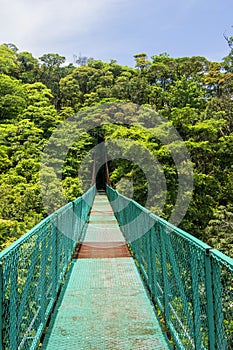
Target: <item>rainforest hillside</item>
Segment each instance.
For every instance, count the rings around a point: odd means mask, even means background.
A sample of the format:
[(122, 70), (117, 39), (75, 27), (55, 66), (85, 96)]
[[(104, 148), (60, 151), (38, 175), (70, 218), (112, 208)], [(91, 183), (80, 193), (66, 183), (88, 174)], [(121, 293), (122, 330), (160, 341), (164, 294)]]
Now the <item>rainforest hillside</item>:
[[(0, 233), (0, 242), (3, 249), (47, 215), (41, 196), (39, 177), (41, 154), (55, 128), (76, 113), (85, 113), (89, 109), (100, 111), (102, 105), (124, 102), (133, 103), (152, 110), (163, 117), (176, 128), (185, 143), (191, 158), (194, 174), (194, 189), (188, 211), (180, 225), (183, 229), (227, 254), (233, 256), (233, 85), (233, 38), (228, 38), (229, 55), (220, 62), (211, 62), (202, 56), (173, 58), (165, 53), (148, 58), (145, 53), (135, 54), (135, 68), (123, 66), (112, 60), (108, 63), (98, 60), (79, 57), (74, 64), (66, 64), (66, 58), (55, 53), (48, 53), (37, 59), (29, 52), (19, 51), (14, 44), (0, 44)], [(167, 184), (167, 196), (165, 208), (159, 215), (168, 218), (177, 194), (177, 174), (175, 165), (167, 147), (159, 142), (159, 138), (141, 130), (136, 115), (132, 115), (134, 122), (130, 125), (115, 125), (106, 123), (98, 129), (98, 137), (105, 140), (113, 140), (121, 137), (133, 140), (146, 147), (152, 155), (156, 157), (163, 168)], [(98, 142), (95, 130), (91, 132), (84, 132), (80, 140), (72, 145), (62, 171), (62, 184), (68, 200), (72, 200), (80, 195), (85, 189), (84, 180), (76, 176), (82, 159)], [(134, 191), (134, 199), (144, 204), (147, 193), (147, 184), (142, 170), (133, 163), (123, 159), (117, 159), (109, 164), (111, 183), (123, 192), (127, 191), (128, 183), (133, 183)], [(49, 171), (45, 174), (49, 183), (54, 184), (54, 196), (56, 197), (56, 178)], [(156, 212), (156, 203), (150, 203), (150, 209)], [(89, 118), (97, 118), (94, 112), (89, 114)], [(60, 203), (54, 203), (55, 210)]]

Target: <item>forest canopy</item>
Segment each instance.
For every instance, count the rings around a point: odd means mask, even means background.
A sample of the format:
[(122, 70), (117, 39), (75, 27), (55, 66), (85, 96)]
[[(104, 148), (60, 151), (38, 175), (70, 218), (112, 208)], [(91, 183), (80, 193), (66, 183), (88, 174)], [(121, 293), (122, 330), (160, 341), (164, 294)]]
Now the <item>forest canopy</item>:
[[(122, 66), (114, 60), (108, 62), (92, 59), (78, 59), (74, 64), (66, 63), (66, 58), (56, 53), (48, 53), (36, 59), (30, 52), (20, 52), (14, 44), (0, 44), (0, 242), (3, 249), (48, 215), (42, 200), (39, 173), (42, 152), (55, 129), (69, 118), (76, 114), (85, 115), (85, 111), (93, 110), (87, 115), (95, 121), (102, 105), (109, 105), (110, 112), (114, 103), (134, 104), (151, 110), (166, 119), (178, 132), (182, 138), (189, 153), (193, 168), (194, 185), (191, 202), (184, 218), (180, 224), (181, 228), (225, 253), (233, 257), (233, 70), (233, 55), (232, 38), (228, 38), (229, 54), (220, 62), (213, 62), (201, 56), (172, 58), (166, 52), (149, 58), (145, 53), (135, 54), (135, 67)], [(62, 184), (67, 200), (73, 200), (85, 191), (87, 185), (83, 179), (77, 176), (80, 165), (90, 150), (101, 140), (115, 140), (121, 138), (134, 141), (146, 148), (151, 155), (157, 159), (162, 167), (166, 180), (166, 203), (162, 212), (157, 212), (156, 202), (149, 202), (149, 209), (167, 219), (170, 214), (177, 195), (177, 169), (167, 146), (161, 143), (159, 135), (143, 130), (139, 118), (134, 114), (130, 125), (108, 123), (108, 117), (100, 127), (82, 133), (78, 140), (71, 145), (62, 170)], [(136, 165), (125, 159), (116, 159), (109, 163), (111, 184), (124, 194), (129, 194), (130, 183), (133, 187), (133, 198), (144, 206), (146, 200), (148, 185), (142, 170)], [(56, 200), (58, 177), (48, 169), (43, 173), (51, 187), (54, 210), (62, 204)], [(116, 118), (120, 116), (119, 111), (114, 111)], [(159, 133), (166, 133), (165, 128), (161, 128)], [(125, 144), (126, 153), (129, 146)]]

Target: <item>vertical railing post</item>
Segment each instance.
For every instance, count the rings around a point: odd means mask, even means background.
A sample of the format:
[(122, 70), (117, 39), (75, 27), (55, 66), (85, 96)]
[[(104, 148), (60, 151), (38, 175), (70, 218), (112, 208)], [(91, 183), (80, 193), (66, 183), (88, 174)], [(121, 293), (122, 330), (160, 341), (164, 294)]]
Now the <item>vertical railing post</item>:
[(21, 323), (21, 319), (17, 319), (18, 306), (17, 303), (18, 296), (17, 269), (17, 261), (14, 261), (13, 264), (9, 265), (10, 267), (10, 287), (9, 306), (9, 310), (10, 316), (9, 325), (10, 327), (9, 331), (10, 345), (10, 349), (17, 349), (18, 345), (17, 344), (17, 340), (18, 328), (20, 327)]
[(150, 235), (151, 237), (151, 232), (149, 229), (146, 233), (146, 248), (144, 252), (146, 257), (147, 277), (147, 284), (149, 288), (150, 293), (151, 293), (152, 283), (151, 284), (152, 279), (152, 275), (151, 270), (152, 272), (151, 259), (151, 242)]
[(3, 350), (3, 302), (4, 298), (3, 289), (3, 265), (1, 260), (0, 265), (0, 350)]
[(84, 240), (85, 234), (85, 226), (87, 222), (88, 218), (85, 218), (85, 223), (84, 220), (85, 209), (83, 199), (82, 199), (79, 204), (78, 215), (79, 219), (78, 236), (78, 241), (81, 242)]
[(148, 279), (148, 284), (151, 295), (153, 294), (153, 283), (154, 278), (153, 267), (153, 255), (155, 254), (154, 249), (154, 245), (153, 247), (152, 242), (153, 226), (154, 220), (151, 218), (150, 213), (149, 211), (147, 214), (147, 222), (148, 230), (146, 234), (146, 247), (147, 259), (147, 263), (148, 273), (147, 271)]
[(51, 275), (52, 281), (52, 296), (55, 301), (56, 296), (57, 288), (57, 216), (55, 213), (54, 215), (52, 229), (52, 230), (51, 234), (55, 237), (52, 238), (52, 277)]
[(227, 344), (225, 331), (224, 326), (223, 301), (222, 278), (221, 268), (220, 267), (218, 263), (214, 264), (213, 260), (212, 259), (211, 269), (212, 267), (213, 287), (213, 296), (214, 313), (216, 321), (215, 323), (215, 327), (216, 331), (215, 334), (216, 344), (216, 348), (221, 349), (227, 349)]
[(159, 227), (159, 231), (161, 243), (161, 247), (162, 267), (162, 271), (164, 288), (163, 293), (164, 307), (164, 311), (165, 321), (167, 325), (170, 323), (170, 317), (169, 298), (169, 291), (168, 274), (167, 267), (166, 248), (166, 244), (165, 240), (166, 240), (164, 227), (161, 227), (161, 224)]
[(71, 228), (72, 232), (71, 236), (73, 241), (77, 243), (76, 240), (77, 242), (77, 235), (75, 231), (76, 226), (75, 223), (75, 204), (73, 200), (72, 203), (72, 226)]
[(215, 332), (214, 313), (213, 296), (212, 275), (212, 271), (210, 257), (210, 248), (206, 248), (205, 261), (205, 284), (206, 288), (207, 308), (207, 318), (208, 332), (208, 336), (209, 350), (214, 350), (216, 345)]
[(197, 349), (201, 349), (202, 347), (202, 341), (201, 322), (201, 314), (200, 297), (199, 292), (200, 294), (199, 272), (198, 274), (199, 268), (200, 267), (196, 265), (199, 264), (197, 257), (194, 253), (192, 245), (189, 245), (189, 249), (191, 260), (191, 276), (192, 284), (193, 306), (193, 311), (194, 333), (194, 338), (195, 348)]
[(56, 234), (56, 282), (55, 280), (56, 285), (56, 289), (57, 291), (59, 287), (61, 280), (60, 282), (60, 278), (61, 272), (60, 274), (61, 262), (61, 248), (60, 243), (61, 245), (60, 238), (61, 234), (60, 233), (60, 224), (59, 219), (57, 214), (56, 217), (56, 228), (57, 226)]
[(157, 280), (157, 269), (155, 251), (155, 237), (154, 237), (156, 232), (155, 231), (155, 226), (153, 225), (150, 230), (150, 248), (149, 246), (150, 252), (151, 261), (150, 266), (151, 269), (150, 274), (150, 278), (149, 280), (151, 284), (151, 292), (154, 299), (157, 300), (157, 290), (156, 286)]
[(146, 251), (148, 254), (147, 258), (148, 276), (148, 284), (151, 295), (153, 294), (153, 271), (152, 260), (153, 250), (151, 242), (152, 230), (151, 228), (147, 233), (146, 242)]
[(46, 300), (46, 296), (45, 292), (46, 288), (45, 284), (46, 282), (46, 262), (47, 258), (46, 245), (46, 236), (48, 235), (43, 235), (42, 233), (41, 252), (41, 265), (40, 272), (41, 274), (39, 280), (39, 285), (40, 305), (40, 320), (43, 325), (45, 324)]

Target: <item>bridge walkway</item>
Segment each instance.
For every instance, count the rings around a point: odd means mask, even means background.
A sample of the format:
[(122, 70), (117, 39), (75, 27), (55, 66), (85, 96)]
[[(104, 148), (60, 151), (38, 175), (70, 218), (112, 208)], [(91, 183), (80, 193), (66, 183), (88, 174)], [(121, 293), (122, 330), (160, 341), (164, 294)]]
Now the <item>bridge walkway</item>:
[(145, 349), (152, 350), (158, 349), (165, 350), (170, 348), (157, 319), (154, 310), (133, 259), (130, 255), (123, 236), (120, 230), (106, 195), (97, 193), (93, 205), (85, 238), (79, 250), (74, 256), (67, 280), (58, 301), (42, 346), (42, 350), (63, 350), (67, 349), (84, 350), (92, 349), (99, 350), (134, 350)]

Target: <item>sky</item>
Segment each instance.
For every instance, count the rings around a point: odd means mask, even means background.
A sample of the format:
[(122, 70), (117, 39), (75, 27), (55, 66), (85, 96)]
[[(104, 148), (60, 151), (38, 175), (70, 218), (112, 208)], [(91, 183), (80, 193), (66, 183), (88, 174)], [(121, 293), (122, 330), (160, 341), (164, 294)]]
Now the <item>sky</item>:
[(233, 35), (233, 0), (87, 0), (0, 0), (0, 43), (14, 43), (22, 51), (30, 51), (34, 57), (39, 57), (46, 53), (57, 53), (66, 57), (68, 62), (74, 63), (73, 55), (90, 57), (108, 62), (112, 59), (116, 59), (118, 63), (123, 65), (134, 66), (134, 54), (145, 52), (149, 57), (166, 52), (172, 57), (197, 56), (203, 56), (213, 61), (220, 61), (230, 52), (223, 34), (229, 36)]

